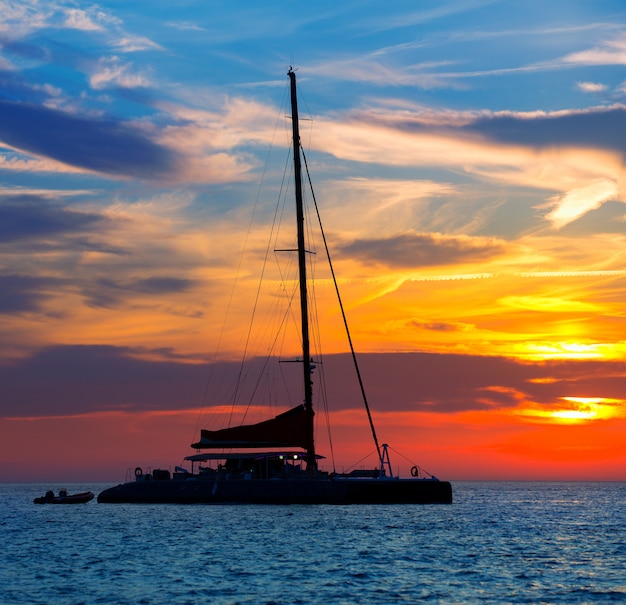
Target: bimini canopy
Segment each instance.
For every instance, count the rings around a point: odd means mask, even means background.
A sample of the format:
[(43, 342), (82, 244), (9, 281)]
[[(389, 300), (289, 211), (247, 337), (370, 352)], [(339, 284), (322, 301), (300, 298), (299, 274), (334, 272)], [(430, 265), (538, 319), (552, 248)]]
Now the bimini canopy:
[(244, 425), (213, 431), (201, 430), (201, 440), (191, 446), (196, 449), (225, 448), (239, 448), (300, 447), (306, 450), (313, 447), (313, 412), (306, 410), (304, 405), (300, 405), (269, 420), (249, 425)]

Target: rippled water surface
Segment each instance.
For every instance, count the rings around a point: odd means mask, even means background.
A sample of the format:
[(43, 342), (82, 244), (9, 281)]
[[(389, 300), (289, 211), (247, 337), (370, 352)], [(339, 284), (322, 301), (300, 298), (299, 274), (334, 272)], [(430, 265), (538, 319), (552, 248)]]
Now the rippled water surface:
[[(453, 505), (253, 506), (104, 505), (94, 502), (73, 506), (33, 505), (32, 500), (54, 485), (0, 484), (0, 603), (51, 604), (107, 603), (182, 604), (186, 603), (288, 605), (300, 604), (471, 603), (597, 603), (626, 602), (626, 483), (601, 483), (455, 482)], [(99, 493), (106, 485), (67, 485), (69, 492), (90, 490)]]

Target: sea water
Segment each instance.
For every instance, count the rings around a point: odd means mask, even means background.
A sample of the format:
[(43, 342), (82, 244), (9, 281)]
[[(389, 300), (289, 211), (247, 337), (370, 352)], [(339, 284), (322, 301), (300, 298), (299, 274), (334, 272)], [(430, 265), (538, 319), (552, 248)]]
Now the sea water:
[[(128, 505), (91, 503), (80, 505), (33, 505), (33, 498), (58, 485), (0, 484), (0, 604), (171, 604), (258, 605), (429, 603), (626, 603), (626, 483), (478, 482), (453, 482), (454, 504), (446, 505), (261, 506), (257, 505)], [(70, 493), (89, 490), (99, 493), (104, 484), (65, 485)]]

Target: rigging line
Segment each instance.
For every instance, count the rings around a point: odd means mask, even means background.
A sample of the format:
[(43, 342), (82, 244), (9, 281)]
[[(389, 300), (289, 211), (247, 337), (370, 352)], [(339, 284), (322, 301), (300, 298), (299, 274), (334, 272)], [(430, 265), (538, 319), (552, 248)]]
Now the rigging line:
[[(276, 344), (279, 340), (281, 332), (284, 332), (283, 327), (287, 320), (288, 310), (283, 315), (283, 317), (279, 323), (279, 326), (275, 336), (268, 348), (267, 354), (264, 358), (261, 370), (250, 396), (243, 419), (245, 421), (249, 409), (253, 402), (254, 398), (262, 383), (270, 364), (270, 359), (272, 352), (276, 350)], [(291, 300), (289, 306), (291, 308)]]
[[(307, 230), (307, 241), (311, 249), (308, 255), (308, 274), (310, 279), (309, 302), (309, 307), (311, 323), (311, 338), (314, 344), (315, 352), (315, 357), (312, 361), (316, 367), (318, 377), (316, 381), (319, 386), (315, 391), (317, 395), (316, 403), (319, 409), (323, 410), (323, 416), (328, 438), (328, 442), (333, 470), (336, 471), (336, 463), (334, 453), (334, 447), (331, 427), (328, 392), (325, 377), (321, 339), (321, 333), (319, 327), (319, 311), (317, 303), (315, 274), (317, 267), (315, 260), (317, 254), (312, 220), (310, 220), (310, 204), (307, 198), (307, 192), (303, 188), (303, 204), (306, 215), (305, 226)], [(317, 416), (316, 427), (319, 427), (320, 416)]]
[[(281, 323), (285, 326), (290, 318), (296, 327), (298, 324), (294, 310), (294, 301), (298, 293), (298, 282), (297, 277), (293, 280), (287, 279), (294, 268), (292, 255), (287, 255), (288, 260), (284, 267), (279, 260), (280, 257), (279, 252), (296, 252), (297, 243), (288, 249), (282, 249), (278, 248), (278, 242), (276, 239), (274, 252), (275, 252), (276, 267), (279, 273), (280, 279), (280, 286), (285, 298), (288, 303), (285, 309), (285, 317)], [(302, 339), (300, 333), (298, 336), (300, 345), (300, 349), (302, 349)], [(292, 281), (291, 292), (287, 288), (287, 283)], [(291, 179), (293, 175), (290, 171), (288, 183)], [(286, 202), (283, 200), (283, 211)], [(285, 201), (288, 192), (285, 192)], [(297, 272), (297, 264), (295, 268)]]
[[(240, 389), (243, 372), (247, 357), (252, 328), (255, 320), (256, 312), (269, 252), (269, 246), (276, 222), (276, 209), (273, 221), (272, 228), (268, 239), (268, 243), (253, 307), (252, 315), (250, 320), (242, 357), (239, 371), (235, 383), (227, 427), (231, 425), (237, 398)], [(263, 174), (258, 188), (253, 211), (246, 236), (244, 251), (247, 247), (247, 244), (258, 207), (261, 192), (267, 170), (267, 166), (269, 162), (269, 155), (272, 149), (279, 123), (282, 121), (280, 116), (282, 112), (279, 112), (275, 125), (270, 148), (266, 157)], [(244, 255), (242, 251), (237, 271), (237, 280), (239, 277)], [(245, 421), (249, 408), (249, 403), (243, 416)], [(286, 95), (284, 95), (281, 107), (285, 105), (286, 101)], [(281, 184), (281, 191), (284, 186), (285, 173), (283, 173), (283, 181)], [(231, 296), (234, 294), (234, 287)]]
[(303, 148), (302, 153), (308, 180), (320, 228), (321, 234), (333, 281), (349, 345), (363, 400), (366, 410), (372, 434), (378, 455), (382, 464), (382, 455), (366, 394), (350, 332), (345, 311), (339, 290), (327, 242), (323, 228), (321, 218), (308, 168), (308, 163)]
[[(293, 268), (293, 255), (287, 255), (287, 262), (284, 267), (280, 260), (281, 256), (279, 253), (291, 250), (291, 248), (287, 249), (278, 248), (278, 236), (275, 242), (274, 257), (276, 262), (276, 266), (280, 279), (281, 298), (287, 302), (278, 325), (275, 337), (271, 345), (271, 351), (280, 359), (283, 355), (287, 338), (288, 330), (288, 326), (292, 321), (297, 329), (297, 322), (294, 311), (294, 304), (298, 291), (297, 277), (295, 280), (287, 279), (292, 272)], [(277, 365), (282, 382), (284, 392), (289, 405), (293, 404), (294, 398), (291, 393), (287, 379), (283, 369), (283, 364), (279, 362)], [(287, 192), (285, 192), (282, 208), (284, 210), (286, 203)], [(300, 343), (300, 348), (302, 348), (301, 336), (296, 328)], [(287, 182), (291, 182), (292, 173), (290, 172)], [(293, 283), (289, 291), (288, 287), (288, 283)], [(278, 298), (275, 306), (278, 307)]]
[(320, 377), (318, 382), (319, 386), (318, 392), (319, 391), (321, 399), (328, 441), (328, 445), (330, 452), (330, 456), (332, 464), (333, 472), (336, 472), (336, 461), (334, 453), (334, 444), (331, 421), (330, 417), (329, 400), (325, 375), (324, 370), (324, 363), (322, 355), (320, 353), (319, 369), (318, 373)]
[[(317, 406), (323, 411), (324, 423), (325, 424), (333, 470), (336, 471), (336, 466), (334, 452), (334, 445), (331, 425), (327, 384), (325, 375), (324, 360), (321, 343), (321, 335), (318, 329), (314, 334), (316, 352), (315, 363), (317, 371), (317, 380), (318, 388), (316, 389), (317, 397)], [(317, 317), (317, 305), (315, 303), (314, 310)]]
[[(326, 429), (333, 471), (336, 472), (336, 463), (334, 453), (334, 447), (331, 426), (328, 394), (324, 368), (323, 349), (321, 342), (321, 333), (319, 327), (319, 311), (317, 303), (315, 274), (317, 267), (314, 260), (316, 252), (310, 256), (309, 265), (311, 280), (311, 304), (313, 316), (315, 320), (313, 324), (312, 336), (314, 340), (316, 351), (316, 363), (319, 377), (317, 381), (319, 387), (316, 391), (318, 398), (317, 402), (319, 407), (323, 410), (324, 416), (324, 422)], [(308, 241), (314, 242), (312, 222), (309, 218), (309, 210), (310, 204), (306, 201), (307, 222), (309, 234)]]
[[(194, 428), (193, 434), (194, 436), (197, 432), (205, 412), (208, 397), (209, 389), (213, 382), (213, 374), (215, 367), (215, 363), (219, 355), (228, 319), (232, 308), (232, 304), (241, 273), (241, 268), (256, 215), (262, 188), (267, 173), (269, 161), (278, 129), (278, 126), (281, 120), (282, 111), (279, 111), (274, 127), (271, 141), (266, 154), (263, 170), (255, 198), (253, 209), (241, 250), (235, 276), (227, 304), (223, 322), (222, 322), (217, 342), (210, 364), (209, 374), (207, 379), (201, 401), (201, 409), (196, 421)], [(281, 103), (281, 107), (285, 105), (286, 101), (286, 92)], [(231, 409), (231, 419), (232, 417), (232, 407)]]
[(349, 472), (354, 469), (364, 461), (374, 454), (376, 453), (380, 459), (380, 455), (379, 451), (373, 451), (363, 457), (351, 466), (347, 468), (344, 472)]
[(429, 472), (418, 464), (412, 460), (405, 456), (400, 452), (396, 450), (392, 447), (388, 445), (387, 447), (402, 458), (408, 462), (413, 466), (414, 466), (418, 467), (421, 471), (430, 476), (433, 477), (432, 473)]
[[(260, 276), (253, 306), (252, 315), (248, 328), (247, 335), (237, 380), (236, 387), (231, 405), (231, 412), (229, 418), (229, 426), (231, 424), (237, 397), (239, 393), (241, 382), (249, 348), (253, 325), (256, 317), (258, 305), (263, 284), (263, 280), (268, 263), (272, 241), (278, 220), (280, 204), (280, 198), (275, 209), (271, 228), (267, 243)], [(285, 182), (285, 177), (287, 173), (287, 165), (285, 165), (280, 191), (282, 192)], [(246, 418), (252, 401), (249, 401), (244, 414), (242, 423)]]

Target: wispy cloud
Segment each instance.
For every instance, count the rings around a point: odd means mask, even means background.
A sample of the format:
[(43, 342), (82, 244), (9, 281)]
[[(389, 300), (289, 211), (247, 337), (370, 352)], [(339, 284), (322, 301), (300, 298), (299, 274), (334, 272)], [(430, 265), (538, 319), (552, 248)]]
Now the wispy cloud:
[(49, 28), (73, 30), (100, 35), (103, 40), (108, 40), (112, 47), (123, 52), (134, 52), (140, 50), (156, 49), (161, 50), (161, 46), (147, 37), (126, 32), (120, 19), (102, 7), (95, 5), (85, 8), (77, 8), (74, 2), (66, 0), (27, 0), (18, 3), (7, 0), (1, 0), (0, 5), (0, 32), (6, 40), (17, 40)]
[(366, 19), (357, 20), (354, 25), (361, 27), (366, 27), (368, 31), (377, 30), (399, 29), (408, 27), (412, 27), (451, 16), (473, 11), (494, 4), (498, 0), (460, 0), (455, 2), (443, 2), (431, 9), (425, 8), (421, 8), (417, 10), (404, 12), (401, 16), (388, 16), (380, 18), (373, 22)]
[(1, 0), (0, 7), (2, 18), (0, 22), (0, 30), (12, 40), (46, 28), (70, 29), (91, 32), (101, 32), (110, 27), (120, 28), (120, 21), (100, 7), (94, 5), (85, 9), (77, 8), (74, 3), (61, 0), (53, 0), (49, 2), (45, 0), (27, 0), (20, 2), (13, 2), (9, 0)]
[(0, 156), (0, 170), (6, 170), (16, 173), (25, 172), (42, 173), (40, 174), (53, 173), (77, 173), (86, 172), (86, 170), (57, 161), (51, 159), (37, 158), (33, 158), (21, 153), (16, 153), (8, 158), (7, 155)]
[[(610, 199), (623, 200), (622, 181), (623, 159), (626, 147), (616, 125), (626, 121), (626, 108), (620, 105), (582, 110), (551, 112), (440, 112), (404, 106), (402, 111), (389, 107), (351, 112), (331, 120), (321, 118), (323, 136), (316, 141), (320, 149), (344, 159), (362, 162), (381, 162), (395, 166), (435, 166), (458, 170), (487, 179), (540, 189), (555, 190), (558, 194), (550, 198), (551, 204), (566, 204), (568, 210), (545, 217), (552, 222), (558, 216), (558, 223), (561, 227)], [(579, 196), (593, 194), (592, 198), (585, 205)], [(601, 193), (597, 183), (603, 184)], [(574, 202), (577, 213), (572, 212)]]
[(164, 50), (162, 46), (144, 36), (134, 35), (126, 35), (113, 42), (113, 46), (123, 52), (135, 52), (149, 50), (157, 50), (161, 51)]
[[(486, 69), (472, 69), (469, 62), (466, 69), (455, 54), (452, 59), (446, 59), (447, 53), (440, 53), (441, 58), (435, 61), (415, 61), (414, 56), (431, 47), (434, 42), (425, 40), (401, 43), (377, 49), (365, 54), (351, 55), (308, 66), (308, 72), (348, 81), (362, 82), (382, 86), (409, 86), (422, 88), (427, 90), (439, 88), (459, 88), (463, 79), (491, 77), (561, 70), (565, 67), (573, 67), (581, 65), (623, 65), (626, 61), (626, 37), (621, 33), (616, 37), (603, 41), (593, 48), (572, 52), (562, 56), (530, 63), (523, 63), (511, 53), (511, 65)], [(610, 36), (621, 29), (618, 23), (586, 23), (564, 27), (541, 27), (530, 29), (498, 29), (490, 31), (460, 31), (446, 40), (439, 40), (438, 44), (444, 49), (448, 43), (463, 41), (474, 43), (495, 38), (527, 39), (531, 37), (546, 38), (581, 32), (597, 32), (598, 36)], [(479, 8), (480, 3), (467, 2), (455, 7), (446, 6), (433, 11), (416, 11), (415, 19), (426, 21), (453, 12), (462, 12)], [(388, 23), (389, 28), (404, 27), (411, 22), (411, 14), (404, 19)]]
[(199, 31), (201, 32), (206, 30), (195, 22), (189, 21), (171, 21), (164, 24), (167, 26), (176, 29), (184, 31)]
[(101, 10), (93, 8), (90, 10), (85, 10), (74, 8), (65, 8), (67, 9), (62, 9), (66, 17), (63, 25), (70, 29), (75, 29), (85, 31), (102, 31), (104, 28), (102, 24), (97, 22), (100, 20), (108, 21), (107, 19), (103, 19), (104, 14)]
[(626, 35), (622, 34), (621, 36), (605, 42), (600, 45), (593, 48), (568, 54), (558, 61), (563, 64), (590, 65), (626, 65)]
[(101, 58), (96, 65), (89, 79), (91, 87), (96, 90), (100, 90), (112, 87), (129, 88), (148, 88), (153, 85), (149, 78), (143, 74), (133, 73), (133, 66), (116, 56)]
[(600, 83), (588, 82), (577, 82), (576, 86), (580, 90), (584, 92), (591, 93), (595, 93), (604, 92), (609, 88), (605, 85)]
[(608, 201), (618, 199), (620, 193), (617, 182), (606, 179), (602, 179), (576, 189), (571, 190), (564, 194), (550, 198), (550, 203), (554, 208), (546, 215), (546, 219), (552, 222), (555, 228), (559, 228), (572, 222), (590, 211), (598, 208)]
[(450, 65), (447, 60), (413, 63), (408, 66), (401, 66), (390, 59), (389, 55), (414, 50), (404, 45), (385, 49), (380, 49), (368, 56), (348, 57), (309, 66), (307, 70), (309, 73), (344, 81), (363, 82), (380, 86), (401, 86), (418, 87), (426, 90), (444, 87), (455, 87), (455, 82), (446, 75), (441, 73), (440, 68)]

